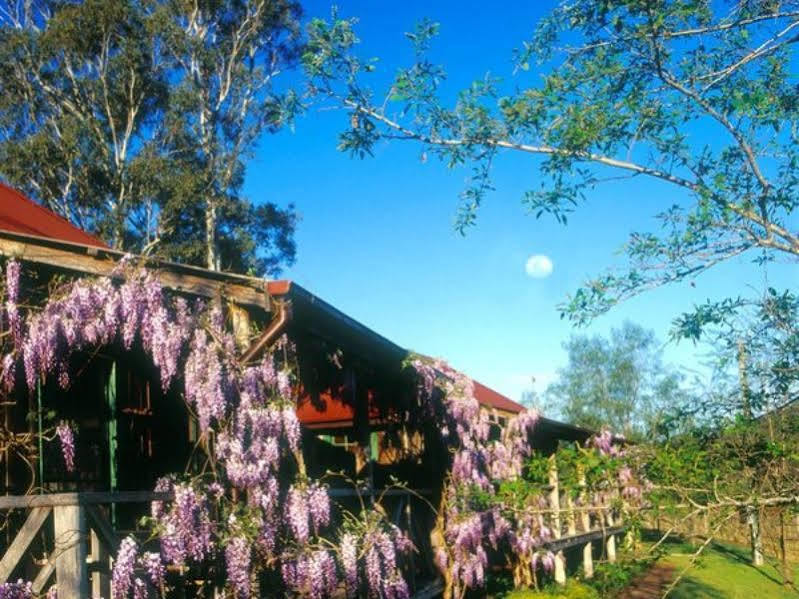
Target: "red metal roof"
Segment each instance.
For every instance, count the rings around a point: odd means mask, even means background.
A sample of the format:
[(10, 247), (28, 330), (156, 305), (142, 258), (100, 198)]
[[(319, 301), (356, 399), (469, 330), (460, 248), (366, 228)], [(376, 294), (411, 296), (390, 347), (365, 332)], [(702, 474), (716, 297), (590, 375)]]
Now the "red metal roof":
[(108, 247), (103, 241), (73, 225), (65, 219), (46, 208), (34, 202), (18, 191), (0, 182), (0, 229), (20, 233), (33, 235), (91, 246), (104, 248)]
[[(330, 428), (342, 426), (351, 426), (354, 418), (354, 410), (351, 404), (345, 401), (341, 395), (341, 391), (335, 392), (328, 390), (320, 395), (316, 401), (306, 394), (301, 393), (297, 409), (298, 418), (303, 424), (312, 428)], [(475, 397), (479, 403), (489, 408), (495, 408), (506, 412), (515, 413), (522, 412), (526, 408), (491, 389), (475, 381), (474, 388)], [(370, 396), (369, 402), (370, 408), (370, 418), (376, 418), (380, 415)]]
[(486, 406), (509, 412), (519, 413), (527, 409), (520, 404), (514, 401), (476, 381), (473, 381), (474, 387), (474, 394), (479, 403)]

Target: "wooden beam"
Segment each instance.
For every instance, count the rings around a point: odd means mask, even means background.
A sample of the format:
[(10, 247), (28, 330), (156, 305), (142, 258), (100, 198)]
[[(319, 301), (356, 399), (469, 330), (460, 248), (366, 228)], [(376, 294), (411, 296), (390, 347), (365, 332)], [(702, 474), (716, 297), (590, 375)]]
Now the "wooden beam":
[[(164, 287), (184, 293), (210, 298), (225, 296), (240, 305), (255, 307), (270, 312), (270, 302), (264, 279), (213, 271), (146, 257), (134, 257), (135, 260), (157, 271), (159, 280)], [(0, 231), (0, 255), (71, 271), (98, 276), (110, 276), (126, 253), (115, 250), (92, 247), (29, 235)]]
[(228, 302), (228, 309), (230, 314), (233, 333), (236, 343), (240, 351), (247, 350), (250, 346), (252, 332), (251, 325), (250, 316), (246, 309), (242, 308), (233, 302)]
[(5, 583), (11, 575), (30, 544), (40, 529), (51, 512), (51, 508), (47, 507), (40, 507), (32, 510), (25, 522), (0, 561), (0, 583)]
[[(593, 544), (592, 540), (588, 540), (583, 546), (583, 573), (588, 580), (594, 576), (593, 555)], [(579, 492), (580, 503), (584, 506), (587, 502), (587, 484), (584, 469), (578, 464), (578, 474), (580, 491)], [(582, 528), (585, 533), (591, 531), (591, 517), (589, 511), (583, 510), (580, 514)]]
[(46, 564), (42, 567), (32, 583), (33, 592), (37, 595), (41, 594), (52, 575), (55, 570), (55, 562), (52, 556), (49, 556)]
[(616, 563), (616, 535), (612, 532), (614, 525), (614, 520), (612, 512), (612, 508), (608, 508), (606, 514), (607, 524), (610, 528), (609, 533), (605, 541), (607, 558), (610, 563)]
[(547, 543), (543, 544), (543, 547), (551, 551), (555, 552), (567, 549), (593, 541), (601, 540), (606, 537), (609, 538), (616, 535), (623, 534), (626, 530), (626, 526), (616, 526), (604, 530), (598, 529), (585, 533), (579, 533), (574, 536), (565, 536)]
[(89, 585), (86, 559), (87, 555), (87, 532), (84, 508), (79, 505), (63, 505), (55, 507), (54, 512), (55, 536), (55, 556), (56, 582), (59, 596), (68, 599), (77, 599), (89, 596)]
[(120, 542), (115, 533), (111, 524), (104, 514), (97, 505), (86, 505), (85, 508), (93, 529), (98, 534), (99, 540), (103, 542), (108, 552), (112, 555), (116, 555), (118, 551)]
[[(110, 578), (109, 573), (110, 559), (106, 544), (101, 541), (100, 536), (96, 530), (92, 529), (90, 532), (90, 558), (89, 571), (91, 579), (91, 597), (95, 598), (106, 597), (111, 597), (110, 588)], [(87, 511), (96, 510), (96, 506), (87, 506)]]
[(23, 496), (0, 496), (0, 510), (46, 507), (86, 505), (98, 505), (120, 503), (145, 503), (158, 500), (165, 501), (172, 499), (172, 493), (158, 493), (147, 491), (120, 491), (118, 492), (83, 492), (59, 493)]

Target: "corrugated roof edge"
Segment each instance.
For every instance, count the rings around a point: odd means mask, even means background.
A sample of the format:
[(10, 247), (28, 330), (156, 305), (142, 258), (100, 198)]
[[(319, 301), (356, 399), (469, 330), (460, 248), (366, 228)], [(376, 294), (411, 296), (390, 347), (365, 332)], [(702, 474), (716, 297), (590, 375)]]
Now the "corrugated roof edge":
[[(109, 247), (106, 243), (97, 237), (76, 226), (60, 215), (29, 198), (20, 191), (15, 188), (0, 181), (0, 198), (4, 194), (9, 194), (14, 196), (18, 200), (23, 202), (32, 210), (38, 213), (45, 219), (49, 219), (59, 226), (65, 228), (74, 239), (67, 239), (61, 236), (63, 232), (52, 231), (53, 236), (45, 236), (67, 242), (80, 243), (90, 246), (105, 248)], [(31, 229), (43, 233), (41, 221), (34, 223), (24, 223)]]
[(356, 320), (295, 282), (290, 280), (275, 280), (267, 282), (267, 289), (270, 295), (280, 297), (285, 297), (295, 302), (299, 302), (322, 314), (331, 317), (352, 330), (370, 337), (392, 353), (403, 357), (408, 355), (408, 350), (400, 346), (367, 326)]

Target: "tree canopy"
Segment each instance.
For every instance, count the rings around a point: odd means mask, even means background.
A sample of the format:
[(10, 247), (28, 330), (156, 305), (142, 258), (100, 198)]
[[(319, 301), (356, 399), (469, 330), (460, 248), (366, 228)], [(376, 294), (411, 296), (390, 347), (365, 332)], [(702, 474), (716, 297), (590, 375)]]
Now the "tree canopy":
[(533, 38), (521, 42), (515, 56), (514, 89), (490, 75), (478, 79), (452, 99), (440, 91), (447, 71), (427, 58), (440, 26), (424, 21), (406, 35), (416, 50), (414, 63), (399, 70), (388, 89), (375, 89), (368, 78), (376, 63), (359, 57), (352, 20), (313, 21), (305, 64), (319, 94), (350, 112), (338, 147), (360, 157), (369, 155), (378, 140), (410, 140), (451, 167), (466, 165), (473, 174), (461, 197), (457, 226), (463, 232), (474, 223), (480, 206), (492, 190), (491, 168), (508, 152), (540, 157), (540, 183), (525, 192), (522, 201), (536, 217), (549, 216), (564, 224), (596, 186), (623, 177), (648, 179), (673, 190), (672, 199), (652, 208), (662, 226), (653, 231), (632, 231), (624, 247), (626, 268), (597, 274), (562, 304), (562, 314), (583, 324), (626, 298), (656, 286), (693, 277), (720, 262), (754, 249), (763, 250), (756, 259), (769, 260), (780, 254), (794, 261), (799, 253), (799, 236), (790, 225), (797, 206), (797, 129), (799, 109), (794, 49), (799, 37), (799, 2), (680, 0), (579, 0), (562, 3), (537, 24)]
[(100, 235), (114, 247), (227, 270), (266, 274), (293, 260), (295, 215), (292, 205), (284, 208), (259, 196), (254, 203), (241, 195), (246, 162), (262, 132), (276, 130), (291, 120), (299, 106), (291, 88), (278, 91), (274, 78), (294, 65), (301, 45), (298, 4), (290, 0), (212, 0), (197, 3), (178, 0), (124, 0), (73, 2), (50, 0), (42, 2), (0, 2), (0, 175), (75, 224)]
[(600, 336), (574, 335), (562, 345), (568, 356), (568, 364), (558, 372), (558, 379), (546, 389), (546, 404), (555, 408), (565, 420), (594, 430), (608, 428), (629, 437), (641, 438), (655, 435), (662, 431), (667, 416), (671, 409), (686, 402), (689, 393), (682, 387), (682, 374), (662, 364), (659, 344), (653, 332), (627, 321), (619, 328), (612, 330), (608, 338)]

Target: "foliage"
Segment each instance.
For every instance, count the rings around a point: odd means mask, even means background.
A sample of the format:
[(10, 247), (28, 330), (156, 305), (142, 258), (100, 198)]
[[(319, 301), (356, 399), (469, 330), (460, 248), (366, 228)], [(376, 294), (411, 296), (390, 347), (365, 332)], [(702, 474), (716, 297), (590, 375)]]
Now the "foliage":
[(555, 408), (566, 421), (594, 430), (606, 427), (630, 437), (644, 438), (661, 432), (664, 417), (671, 408), (687, 404), (688, 392), (682, 388), (682, 377), (679, 372), (666, 367), (661, 362), (659, 345), (652, 332), (627, 321), (621, 328), (612, 330), (609, 340), (600, 336), (573, 335), (563, 346), (568, 356), (568, 364), (558, 372), (558, 379), (548, 387), (546, 394), (547, 403)]
[(596, 590), (600, 597), (615, 597), (621, 591), (631, 583), (633, 579), (644, 571), (650, 564), (649, 560), (631, 559), (628, 558), (616, 563), (603, 563), (596, 566), (593, 578), (585, 582), (592, 588)]
[(600, 595), (592, 587), (580, 582), (573, 580), (568, 580), (565, 586), (561, 587), (552, 587), (538, 591), (529, 590), (513, 591), (504, 596), (508, 599), (599, 599)]
[(632, 232), (624, 248), (627, 268), (598, 275), (574, 293), (562, 307), (562, 315), (583, 324), (627, 297), (663, 284), (691, 278), (722, 261), (754, 249), (762, 251), (757, 260), (799, 256), (799, 240), (788, 224), (797, 207), (799, 105), (796, 101), (795, 47), (799, 2), (712, 2), (708, 0), (579, 0), (562, 3), (536, 25), (534, 36), (521, 44), (514, 57), (517, 71), (511, 86), (489, 76), (478, 79), (451, 99), (440, 90), (446, 69), (431, 62), (428, 53), (440, 26), (425, 20), (407, 35), (415, 50), (414, 64), (398, 70), (388, 90), (373, 89), (368, 78), (376, 64), (358, 57), (354, 22), (338, 18), (312, 21), (304, 62), (317, 94), (350, 113), (338, 147), (357, 156), (369, 155), (380, 140), (410, 140), (451, 167), (468, 166), (473, 176), (461, 197), (457, 226), (462, 231), (473, 225), (480, 205), (492, 189), (491, 167), (506, 152), (538, 156), (540, 183), (525, 192), (522, 201), (536, 217), (549, 216), (564, 224), (597, 185), (621, 178), (643, 178), (674, 192), (668, 201), (654, 209), (660, 228)]
[[(407, 140), (453, 167), (471, 167), (472, 177), (461, 198), (457, 227), (462, 231), (473, 225), (480, 206), (492, 189), (491, 165), (507, 152), (536, 156), (540, 183), (525, 192), (523, 202), (536, 217), (550, 216), (563, 225), (597, 185), (622, 178), (642, 178), (673, 192), (668, 201), (654, 209), (659, 226), (650, 231), (632, 231), (624, 247), (625, 269), (608, 271), (589, 280), (560, 307), (562, 316), (583, 325), (625, 299), (658, 286), (692, 278), (723, 261), (748, 253), (759, 265), (782, 259), (793, 263), (799, 255), (799, 239), (790, 225), (797, 209), (799, 105), (796, 101), (796, 49), (799, 2), (712, 2), (708, 0), (579, 0), (561, 3), (539, 23), (531, 40), (523, 43), (515, 55), (517, 71), (513, 87), (487, 75), (451, 98), (441, 91), (446, 69), (432, 62), (428, 54), (440, 26), (426, 20), (406, 35), (415, 49), (413, 64), (397, 73), (387, 90), (374, 89), (369, 80), (376, 63), (359, 58), (353, 20), (313, 21), (303, 62), (319, 96), (350, 113), (338, 147), (356, 156), (368, 156), (379, 141)], [(759, 298), (732, 297), (704, 304), (675, 319), (674, 339), (707, 340), (718, 352), (718, 373), (699, 402), (681, 399), (659, 428), (671, 437), (663, 449), (645, 443), (635, 455), (653, 485), (652, 501), (691, 514), (711, 513), (711, 539), (729, 519), (743, 512), (752, 517), (764, 504), (788, 510), (797, 494), (794, 406), (789, 405), (796, 391), (796, 295), (770, 288)], [(591, 384), (575, 389), (574, 397), (593, 392)], [(673, 381), (662, 390), (675, 393)], [(615, 396), (604, 391), (602, 401)]]
[[(675, 320), (672, 335), (675, 339), (705, 340), (714, 351), (720, 383), (724, 382), (725, 376), (732, 369), (738, 389), (728, 393), (726, 400), (722, 397), (706, 406), (696, 406), (694, 415), (706, 420), (733, 413), (749, 417), (771, 411), (789, 403), (794, 396), (799, 375), (799, 333), (796, 324), (799, 319), (799, 298), (789, 290), (781, 292), (768, 286), (759, 298), (734, 301), (707, 302)], [(724, 414), (712, 412), (713, 407)], [(700, 413), (703, 407), (708, 413)]]
[(125, 0), (74, 2), (51, 0), (40, 2), (0, 2), (0, 86), (0, 172), (3, 177), (78, 226), (96, 233), (116, 248), (229, 270), (266, 274), (293, 260), (295, 250), (292, 238), (296, 218), (291, 207), (284, 209), (267, 202), (252, 203), (241, 195), (245, 161), (262, 131), (274, 131), (289, 122), (299, 107), (292, 91), (278, 91), (274, 79), (293, 64), (299, 47), (298, 5), (292, 1), (228, 0), (194, 3), (177, 0)]

